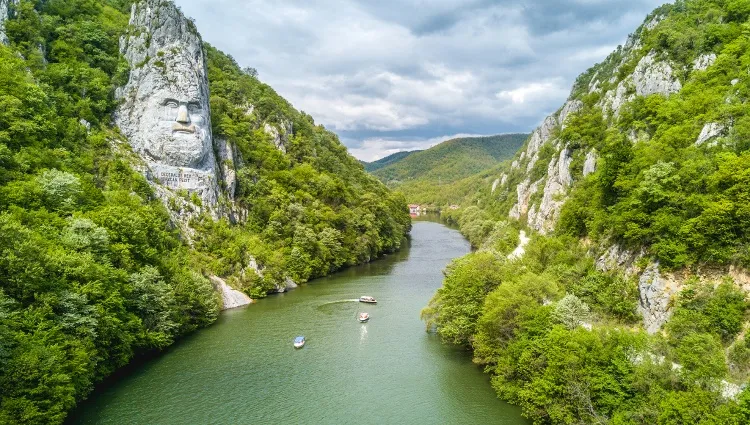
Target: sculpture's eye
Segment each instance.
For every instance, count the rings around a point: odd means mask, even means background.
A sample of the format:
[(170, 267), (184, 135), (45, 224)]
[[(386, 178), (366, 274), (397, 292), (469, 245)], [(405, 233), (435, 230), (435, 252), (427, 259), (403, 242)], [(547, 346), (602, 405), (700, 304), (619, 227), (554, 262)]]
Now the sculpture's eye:
[(177, 101), (173, 100), (168, 100), (164, 102), (165, 107), (172, 109), (176, 109), (179, 107), (179, 103)]
[(191, 103), (188, 105), (188, 109), (190, 113), (194, 113), (195, 114), (200, 113), (202, 109), (200, 105), (196, 103)]

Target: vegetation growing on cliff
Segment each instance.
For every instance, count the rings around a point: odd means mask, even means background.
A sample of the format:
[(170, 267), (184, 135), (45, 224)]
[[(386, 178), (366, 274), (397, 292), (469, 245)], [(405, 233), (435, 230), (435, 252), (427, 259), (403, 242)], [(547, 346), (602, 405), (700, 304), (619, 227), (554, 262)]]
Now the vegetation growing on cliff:
[[(720, 395), (725, 382), (742, 382), (747, 379), (747, 340), (737, 337), (750, 309), (745, 293), (729, 282), (714, 288), (695, 284), (682, 293), (665, 335), (650, 335), (634, 329), (640, 318), (636, 311), (638, 290), (635, 283), (615, 272), (599, 272), (584, 248), (568, 237), (534, 238), (522, 259), (507, 260), (507, 250), (482, 250), (454, 262), (448, 269), (445, 283), (422, 314), (424, 320), (447, 342), (464, 345), (473, 349), (475, 363), (482, 365), (492, 376), (492, 384), (501, 398), (522, 407), (524, 414), (536, 423), (588, 423), (661, 424), (703, 423), (740, 424), (750, 420), (750, 390), (745, 390), (736, 400)], [(571, 302), (584, 309), (569, 307)]]
[[(225, 276), (235, 276), (237, 285), (255, 297), (263, 296), (287, 277), (299, 282), (326, 275), (342, 267), (364, 263), (399, 248), (411, 225), (404, 198), (390, 193), (383, 184), (365, 173), (358, 161), (351, 157), (335, 135), (313, 121), (311, 116), (293, 109), (289, 103), (256, 78), (242, 71), (233, 59), (214, 48), (207, 46), (214, 138), (224, 138), (236, 147), (240, 155), (235, 166), (238, 174), (235, 204), (248, 212), (247, 222), (233, 227), (225, 220), (218, 223), (206, 219), (197, 238), (199, 248), (214, 258), (210, 271)], [(270, 123), (291, 127), (294, 135), (289, 134), (284, 153), (277, 149), (263, 126)], [(261, 276), (245, 269), (252, 255), (264, 269)]]
[[(245, 161), (239, 169), (238, 205), (247, 209), (247, 225), (203, 220), (195, 224), (194, 247), (187, 244), (149, 183), (134, 170), (110, 118), (116, 106), (113, 91), (127, 80), (128, 66), (119, 53), (119, 38), (127, 29), (130, 0), (22, 0), (12, 7), (12, 18), (5, 23), (11, 46), (0, 45), (0, 423), (36, 424), (61, 423), (70, 409), (90, 392), (95, 384), (140, 354), (167, 347), (179, 336), (215, 321), (221, 303), (206, 275), (209, 271), (240, 279), (249, 255), (254, 255), (268, 270), (262, 281), (242, 282), (242, 288), (257, 296), (289, 277), (301, 281), (368, 260), (398, 247), (410, 225), (404, 202), (367, 174), (335, 138), (255, 79), (235, 73), (236, 65), (219, 51), (209, 50), (216, 132), (237, 144)], [(295, 134), (287, 155), (280, 154), (257, 127), (257, 122), (285, 118), (294, 120)], [(239, 105), (249, 102), (256, 105), (257, 113), (247, 121), (234, 115)]]
[[(680, 424), (684, 423), (739, 424), (750, 422), (750, 391), (747, 387), (750, 361), (746, 332), (750, 323), (748, 292), (729, 277), (708, 283), (695, 272), (748, 266), (747, 190), (748, 151), (747, 112), (750, 39), (747, 32), (750, 9), (745, 1), (678, 1), (655, 11), (627, 49), (622, 48), (580, 77), (570, 98), (583, 104), (539, 151), (539, 161), (528, 171), (524, 165), (496, 170), (507, 175), (508, 185), (493, 193), (489, 189), (493, 176), (486, 176), (482, 190), (469, 195), (462, 204), (473, 206), (445, 214), (457, 222), (475, 247), (484, 247), (491, 234), (500, 230), (517, 198), (516, 186), (525, 180), (539, 183), (539, 191), (529, 196), (528, 207), (539, 207), (548, 166), (565, 146), (570, 150), (573, 184), (567, 197), (559, 193), (557, 199), (565, 201), (555, 232), (550, 236), (535, 235), (522, 260), (508, 260), (505, 247), (476, 252), (450, 266), (445, 284), (422, 314), (446, 341), (471, 347), (476, 362), (486, 368), (500, 397), (522, 407), (525, 415), (538, 423)], [(670, 302), (671, 317), (656, 335), (647, 335), (635, 306), (648, 294), (639, 293), (638, 277), (596, 266), (591, 256), (614, 244), (645, 255), (636, 268), (650, 261), (693, 278), (683, 279)], [(651, 53), (661, 60), (668, 60), (683, 89), (670, 95), (635, 96), (616, 113), (602, 102), (605, 93), (630, 77), (640, 59)], [(598, 156), (596, 171), (583, 177), (584, 158), (592, 151)], [(720, 129), (709, 141), (695, 143), (710, 122)], [(717, 57), (706, 69), (696, 69), (699, 57), (705, 59), (713, 53)], [(523, 211), (520, 221), (504, 225), (509, 233), (526, 225)]]

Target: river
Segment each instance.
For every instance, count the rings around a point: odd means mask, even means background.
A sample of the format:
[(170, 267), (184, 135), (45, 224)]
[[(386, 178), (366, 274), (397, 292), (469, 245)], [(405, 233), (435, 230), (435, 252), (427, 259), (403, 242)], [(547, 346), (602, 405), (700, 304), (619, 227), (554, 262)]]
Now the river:
[[(527, 424), (520, 416), (520, 410), (497, 399), (487, 377), (471, 360), (467, 352), (442, 344), (435, 335), (426, 333), (418, 314), (442, 283), (442, 270), (453, 259), (471, 252), (469, 244), (457, 231), (433, 222), (415, 222), (409, 247), (371, 264), (355, 267), (299, 287), (289, 293), (271, 296), (247, 307), (224, 312), (216, 324), (182, 340), (164, 354), (128, 370), (127, 375), (99, 389), (71, 417), (70, 424), (274, 424), (279, 423), (344, 424)], [(291, 346), (294, 336), (306, 335), (307, 345), (298, 351)], [(379, 301), (375, 306), (355, 301), (362, 295), (372, 295)], [(355, 318), (358, 312), (369, 311), (371, 322), (361, 325)]]

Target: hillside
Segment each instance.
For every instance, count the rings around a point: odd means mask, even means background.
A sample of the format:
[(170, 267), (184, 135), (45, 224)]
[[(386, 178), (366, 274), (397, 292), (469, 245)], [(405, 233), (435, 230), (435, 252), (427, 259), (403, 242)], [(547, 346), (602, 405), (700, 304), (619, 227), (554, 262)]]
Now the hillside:
[(220, 309), (235, 306), (228, 302), (280, 292), (347, 266), (368, 262), (400, 247), (411, 226), (404, 200), (365, 172), (337, 138), (238, 65), (231, 57), (203, 43), (196, 27), (170, 0), (0, 0), (0, 424), (59, 424), (98, 382), (143, 354), (165, 349), (182, 336), (214, 322)]
[(387, 156), (378, 160), (371, 162), (362, 162), (364, 167), (366, 171), (371, 173), (387, 166), (389, 166), (402, 160), (414, 153), (421, 152), (418, 150), (414, 151), (404, 151), (395, 153)]
[(523, 144), (528, 134), (509, 134), (495, 136), (451, 139), (426, 150), (414, 153), (396, 162), (375, 171), (372, 174), (392, 188), (404, 193), (409, 202), (439, 204), (445, 204), (443, 197), (444, 189), (453, 183), (496, 166), (500, 162), (511, 158)]
[[(565, 105), (543, 122), (509, 164), (477, 179), (482, 185), (462, 201), (470, 207), (444, 215), (457, 222), (479, 251), (453, 263), (442, 288), (423, 312), (423, 319), (445, 340), (472, 348), (475, 362), (485, 367), (499, 396), (519, 406), (536, 423), (639, 423), (658, 424), (705, 423), (737, 424), (750, 422), (750, 340), (745, 336), (750, 324), (747, 201), (750, 197), (746, 171), (750, 169), (749, 132), (750, 67), (749, 2), (689, 0), (658, 8), (614, 54), (579, 76)], [(522, 256), (508, 256), (520, 240), (519, 229), (532, 236)]]

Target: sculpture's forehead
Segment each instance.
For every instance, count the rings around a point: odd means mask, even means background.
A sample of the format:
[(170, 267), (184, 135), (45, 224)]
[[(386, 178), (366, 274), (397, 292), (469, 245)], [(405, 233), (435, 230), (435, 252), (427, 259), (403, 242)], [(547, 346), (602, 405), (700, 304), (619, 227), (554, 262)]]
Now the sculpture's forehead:
[(143, 87), (149, 87), (150, 97), (169, 97), (176, 98), (180, 100), (191, 101), (207, 100), (208, 94), (207, 82), (203, 74), (202, 69), (198, 69), (186, 66), (182, 68), (181, 63), (167, 63), (165, 67), (154, 66), (143, 75), (140, 86)]
[[(192, 82), (180, 82), (168, 81), (160, 78), (156, 78), (156, 84), (150, 85), (149, 89), (141, 93), (142, 99), (149, 98), (155, 101), (161, 101), (165, 99), (173, 99), (186, 102), (208, 102), (207, 93), (200, 84)], [(147, 79), (152, 76), (146, 76)]]

